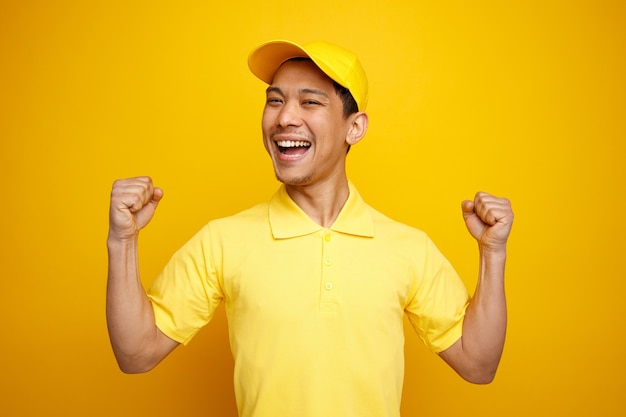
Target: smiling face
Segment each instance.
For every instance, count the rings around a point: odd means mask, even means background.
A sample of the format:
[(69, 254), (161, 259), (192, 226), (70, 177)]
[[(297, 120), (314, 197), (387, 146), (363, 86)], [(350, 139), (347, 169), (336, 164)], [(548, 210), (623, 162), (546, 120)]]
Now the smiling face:
[(345, 118), (343, 114), (343, 104), (336, 92), (331, 80), (309, 60), (295, 60), (284, 63), (275, 74), (273, 81), (268, 88), (262, 123), (264, 145), (272, 160), (277, 179), (289, 186), (304, 186), (326, 181), (344, 181), (346, 177), (345, 170), (345, 161), (348, 145), (355, 143), (353, 134), (355, 114)]

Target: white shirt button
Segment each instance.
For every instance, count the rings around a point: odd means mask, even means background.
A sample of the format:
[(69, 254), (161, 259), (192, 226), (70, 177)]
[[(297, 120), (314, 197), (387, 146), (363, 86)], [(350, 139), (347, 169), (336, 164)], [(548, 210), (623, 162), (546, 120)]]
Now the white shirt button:
[(331, 290), (333, 287), (332, 283), (328, 282), (325, 285), (325, 289), (327, 290)]

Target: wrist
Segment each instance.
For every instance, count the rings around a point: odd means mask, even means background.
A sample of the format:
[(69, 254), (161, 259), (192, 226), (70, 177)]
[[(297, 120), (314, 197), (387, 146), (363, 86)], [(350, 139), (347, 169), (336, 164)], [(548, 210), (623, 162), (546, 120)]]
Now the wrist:
[(133, 248), (137, 247), (138, 240), (138, 236), (125, 237), (119, 236), (109, 231), (107, 239), (107, 246), (109, 250), (115, 250)]
[(490, 260), (500, 260), (505, 261), (507, 254), (506, 245), (499, 246), (493, 247), (495, 246), (487, 246), (479, 245), (479, 252), (481, 257)]

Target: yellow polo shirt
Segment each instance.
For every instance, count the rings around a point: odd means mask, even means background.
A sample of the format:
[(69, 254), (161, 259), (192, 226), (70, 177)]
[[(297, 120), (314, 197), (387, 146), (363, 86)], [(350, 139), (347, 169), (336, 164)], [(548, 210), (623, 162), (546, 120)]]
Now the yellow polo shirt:
[(235, 361), (235, 391), (240, 417), (366, 417), (399, 416), (404, 370), (403, 314), (407, 314), (410, 321), (426, 345), (435, 352), (445, 350), (461, 337), (463, 318), (469, 297), (465, 287), (451, 266), (423, 232), (389, 219), (366, 204), (351, 183), (350, 196), (335, 223), (329, 229), (317, 225), (291, 200), (283, 186), (269, 201), (230, 217), (211, 221), (174, 255), (149, 291), (159, 329), (173, 339), (185, 344), (209, 321), (220, 302), (224, 302), (229, 325), (230, 344)]

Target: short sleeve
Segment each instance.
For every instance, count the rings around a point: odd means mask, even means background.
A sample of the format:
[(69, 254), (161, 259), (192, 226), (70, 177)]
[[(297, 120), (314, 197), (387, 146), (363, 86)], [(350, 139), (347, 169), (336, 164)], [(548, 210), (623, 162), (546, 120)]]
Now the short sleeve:
[(217, 269), (213, 260), (215, 255), (212, 251), (219, 245), (212, 241), (209, 224), (203, 228), (173, 255), (160, 274), (148, 290), (148, 297), (152, 304), (157, 327), (167, 336), (180, 343), (187, 344), (199, 330), (211, 320), (223, 297), (223, 292)]
[(430, 239), (426, 237), (427, 240), (421, 264), (422, 268), (413, 296), (405, 310), (411, 324), (428, 348), (436, 353), (445, 350), (462, 337), (462, 329), (463, 321), (470, 297), (464, 284), (450, 263), (441, 253)]

